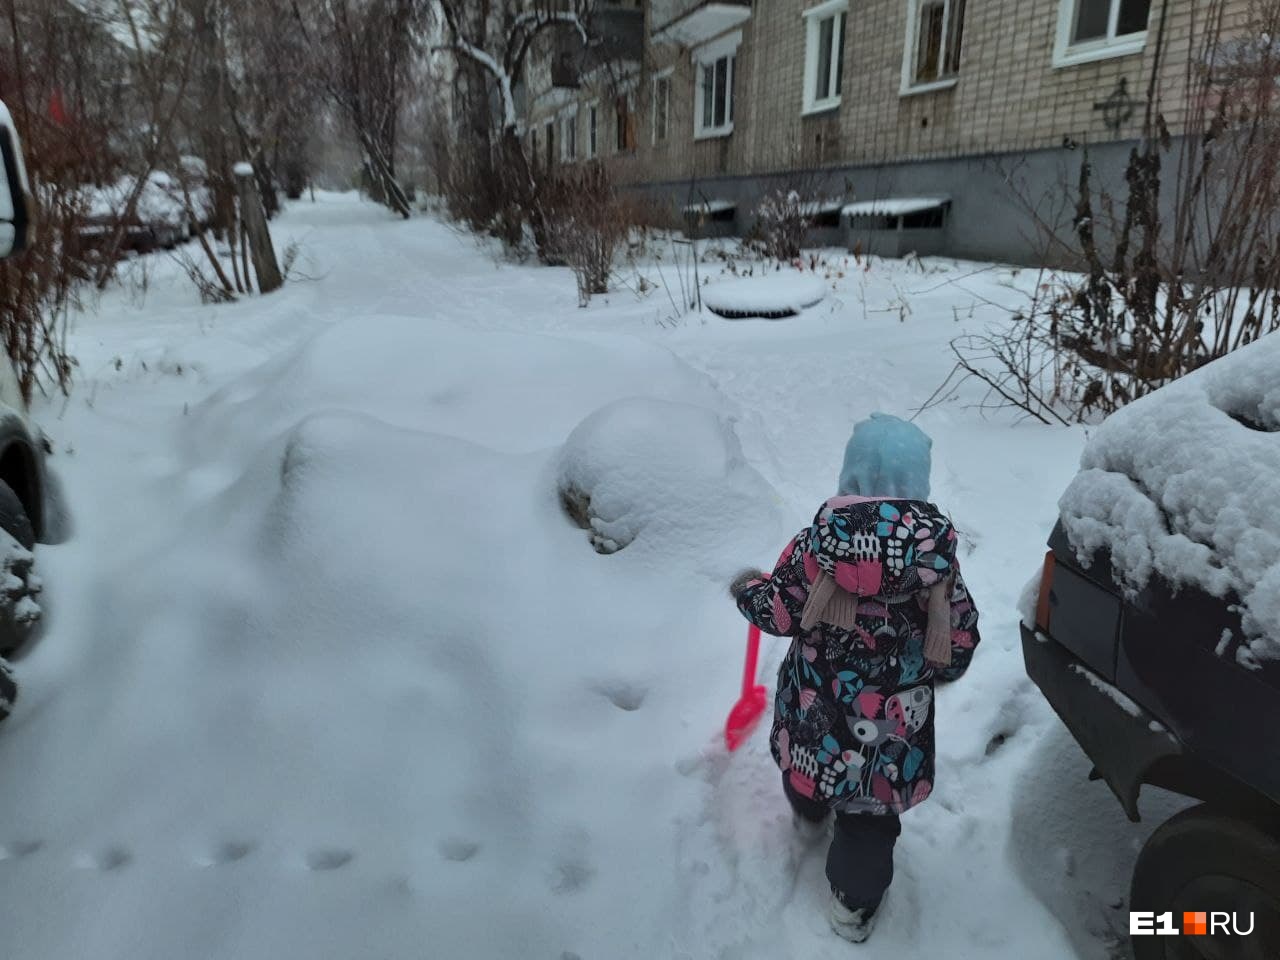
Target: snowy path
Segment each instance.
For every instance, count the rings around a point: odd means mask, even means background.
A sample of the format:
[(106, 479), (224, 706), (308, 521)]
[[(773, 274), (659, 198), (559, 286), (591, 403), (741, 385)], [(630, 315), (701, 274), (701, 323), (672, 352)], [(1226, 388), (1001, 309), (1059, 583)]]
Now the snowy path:
[[(661, 322), (667, 305), (624, 292), (580, 311), (567, 272), (496, 264), (473, 242), (426, 218), (402, 224), (346, 197), (291, 209), (277, 230), (303, 242), (302, 270), (315, 277), (266, 300), (208, 309), (160, 263), (144, 305), (117, 291), (79, 319), (74, 341), (84, 378), (72, 400), (40, 409), (77, 523), (73, 540), (38, 553), (52, 608), (49, 633), (19, 668), (23, 700), (0, 734), (0, 924), (9, 958), (540, 957), (846, 957), (853, 950), (826, 930), (822, 849), (794, 837), (762, 733), (730, 759), (717, 734), (736, 692), (743, 627), (724, 595), (723, 583), (743, 564), (766, 563), (830, 490), (850, 424), (875, 408), (907, 414), (942, 381), (966, 293), (946, 277), (883, 263), (840, 280), (828, 302), (789, 323)], [(966, 533), (965, 572), (982, 610), (984, 644), (966, 681), (941, 693), (937, 798), (905, 818), (896, 880), (868, 956), (1061, 957), (1106, 955), (1090, 932), (1115, 924), (1088, 917), (1074, 947), (1058, 920), (1084, 903), (1111, 909), (1133, 838), (1022, 673), (1013, 603), (1040, 561), (1058, 495), (1075, 468), (1082, 434), (1009, 424), (953, 402), (921, 417), (935, 439), (935, 495)], [(767, 493), (736, 530), (701, 522), (718, 504), (696, 484), (675, 491), (642, 539), (615, 557), (598, 556), (559, 510), (553, 485), (563, 443), (578, 424), (608, 403), (650, 397), (726, 425), (727, 460), (688, 466)], [(1078, 804), (1101, 823), (1095, 847), (1122, 851), (1081, 865), (1062, 849), (1080, 837), (1039, 819), (1040, 802), (1071, 821)], [(995, 269), (970, 280), (988, 298), (1012, 295)], [(906, 294), (913, 314), (902, 321), (893, 305)]]

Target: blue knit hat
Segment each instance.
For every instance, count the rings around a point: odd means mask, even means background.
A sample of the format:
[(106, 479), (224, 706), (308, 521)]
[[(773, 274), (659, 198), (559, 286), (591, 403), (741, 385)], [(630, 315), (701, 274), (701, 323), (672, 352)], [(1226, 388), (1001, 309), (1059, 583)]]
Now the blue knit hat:
[(929, 500), (932, 440), (918, 427), (895, 416), (878, 412), (856, 425), (845, 451), (838, 491), (840, 495), (879, 496), (918, 500)]

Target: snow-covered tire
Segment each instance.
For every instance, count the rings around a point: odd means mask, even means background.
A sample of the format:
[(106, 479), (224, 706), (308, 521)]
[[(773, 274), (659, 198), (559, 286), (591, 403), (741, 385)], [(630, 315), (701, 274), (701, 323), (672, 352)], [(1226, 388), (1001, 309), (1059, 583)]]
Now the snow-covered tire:
[(40, 579), (33, 573), (35, 534), (31, 521), (18, 497), (8, 485), (0, 481), (0, 656), (8, 656), (19, 650), (34, 637), (41, 618), (41, 609), (37, 601), (41, 588)]
[(1273, 822), (1200, 804), (1175, 816), (1156, 829), (1143, 848), (1136, 863), (1130, 893), (1130, 911), (1173, 914), (1174, 927), (1182, 931), (1184, 913), (1221, 911), (1238, 918), (1243, 930), (1249, 927), (1248, 914), (1253, 913), (1253, 933), (1245, 937), (1219, 931), (1206, 936), (1140, 935), (1131, 938), (1135, 960), (1178, 960), (1205, 957), (1273, 958), (1280, 955), (1280, 836)]

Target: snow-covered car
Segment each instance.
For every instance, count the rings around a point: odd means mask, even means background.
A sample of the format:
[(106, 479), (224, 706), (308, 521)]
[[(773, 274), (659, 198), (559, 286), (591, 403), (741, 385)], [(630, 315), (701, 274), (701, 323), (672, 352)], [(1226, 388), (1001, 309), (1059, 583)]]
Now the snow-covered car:
[(1272, 334), (1137, 401), (1106, 420), (1087, 443), (1080, 470), (1064, 494), (1038, 586), (1025, 597), (1021, 635), (1026, 670), (1095, 766), (1091, 778), (1105, 780), (1135, 823), (1141, 786), (1148, 783), (1200, 801), (1157, 827), (1138, 856), (1130, 891), (1132, 945), (1137, 960), (1179, 957), (1280, 957), (1280, 689), (1280, 334)]
[[(210, 193), (202, 177), (187, 171), (192, 168), (184, 164), (178, 177), (163, 171), (152, 171), (139, 190), (136, 176), (127, 175), (104, 187), (85, 188), (85, 213), (77, 231), (84, 248), (101, 247), (122, 223), (125, 231), (118, 252), (148, 253), (158, 249), (170, 249), (188, 239), (208, 225), (212, 217)], [(137, 192), (132, 214), (126, 216), (131, 198)]]
[[(50, 487), (44, 461), (47, 442), (38, 428), (29, 421), (16, 375), (10, 363), (0, 361), (0, 655), (11, 653), (30, 639), (40, 619), (40, 608), (36, 599), (40, 591), (40, 580), (32, 573), (34, 543), (48, 540), (57, 524), (49, 493)], [(7, 109), (0, 101), (0, 259), (21, 254), (35, 238), (28, 182), (17, 130)]]

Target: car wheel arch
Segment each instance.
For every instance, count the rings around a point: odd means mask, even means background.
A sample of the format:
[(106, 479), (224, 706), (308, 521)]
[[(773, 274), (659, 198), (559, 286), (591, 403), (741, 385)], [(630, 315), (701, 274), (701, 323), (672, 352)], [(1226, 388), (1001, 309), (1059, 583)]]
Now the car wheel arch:
[(45, 535), (44, 482), (40, 453), (33, 445), (24, 423), (15, 416), (0, 418), (0, 480), (11, 488), (26, 512), (34, 530), (37, 541), (42, 541)]
[(1195, 754), (1183, 751), (1156, 757), (1140, 771), (1137, 783), (1157, 787), (1203, 802), (1223, 811), (1234, 811), (1243, 816), (1274, 815), (1278, 808), (1276, 802), (1222, 770), (1198, 759)]

